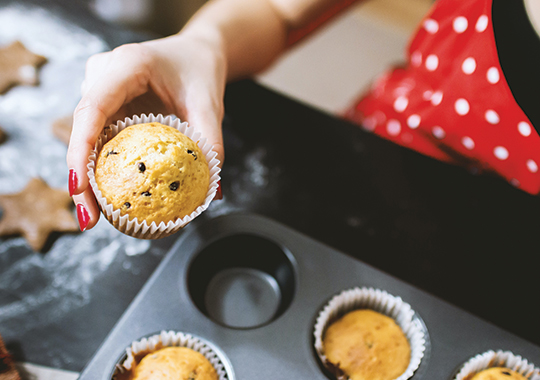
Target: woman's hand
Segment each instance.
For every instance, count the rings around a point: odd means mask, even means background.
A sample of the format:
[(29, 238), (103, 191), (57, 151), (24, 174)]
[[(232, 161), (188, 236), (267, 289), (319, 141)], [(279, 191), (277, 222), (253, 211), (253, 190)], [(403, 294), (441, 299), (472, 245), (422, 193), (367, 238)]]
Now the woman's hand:
[(97, 54), (88, 60), (85, 79), (81, 87), (82, 97), (74, 113), (73, 127), (67, 155), (67, 162), (69, 170), (69, 190), (75, 202), (81, 231), (92, 228), (99, 220), (99, 211), (94, 195), (88, 182), (87, 171), (88, 157), (103, 127), (125, 117), (143, 113), (152, 113), (173, 114), (201, 131), (218, 154), (217, 158), (223, 163), (224, 155), (221, 128), (223, 113), (223, 98), (226, 79), (226, 63), (220, 48), (212, 39), (179, 34), (167, 38), (136, 44), (130, 44), (119, 47), (110, 52)]

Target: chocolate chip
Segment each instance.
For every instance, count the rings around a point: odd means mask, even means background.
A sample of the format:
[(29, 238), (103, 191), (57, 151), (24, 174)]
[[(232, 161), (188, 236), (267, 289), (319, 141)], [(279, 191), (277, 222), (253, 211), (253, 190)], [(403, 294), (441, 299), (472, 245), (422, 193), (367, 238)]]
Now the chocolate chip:
[(196, 153), (189, 149), (187, 151), (188, 154), (192, 155), (195, 159), (196, 160), (197, 160), (197, 156)]
[(176, 181), (172, 183), (169, 186), (170, 190), (175, 191), (179, 188), (179, 181)]
[(119, 153), (114, 151), (114, 150), (112, 150), (108, 152), (106, 156), (107, 157), (110, 155), (116, 155)]
[(502, 371), (501, 373), (507, 376), (511, 376), (511, 373), (510, 373), (506, 371)]
[(146, 169), (146, 167), (144, 163), (142, 162), (141, 162), (138, 164), (138, 168), (141, 173), (143, 173)]
[(124, 205), (125, 208), (128, 209), (132, 206), (131, 205), (130, 202), (125, 202)]
[(147, 197), (151, 196), (151, 193), (149, 191), (146, 191), (140, 194), (143, 196), (149, 196)]

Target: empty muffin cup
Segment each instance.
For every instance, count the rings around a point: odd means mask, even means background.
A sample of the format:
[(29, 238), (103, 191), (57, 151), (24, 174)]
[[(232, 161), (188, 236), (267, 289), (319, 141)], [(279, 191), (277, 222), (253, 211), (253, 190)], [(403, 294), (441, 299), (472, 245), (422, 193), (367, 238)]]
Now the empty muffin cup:
[(191, 261), (188, 272), (187, 285), (189, 293), (194, 303), (201, 312), (220, 325), (236, 329), (251, 329), (261, 327), (279, 318), (289, 308), (295, 293), (296, 282), (294, 260), (286, 248), (265, 237), (251, 234), (235, 234), (216, 239), (204, 247)]
[[(422, 321), (408, 303), (404, 302), (400, 297), (393, 296), (382, 290), (364, 287), (358, 288), (346, 290), (332, 298), (318, 315), (314, 328), (314, 348), (320, 362), (328, 375), (339, 380), (345, 380), (349, 378), (346, 372), (336, 363), (332, 363), (325, 354), (324, 339), (329, 327), (348, 313), (358, 310), (370, 310), (392, 319), (402, 332), (408, 342), (410, 350), (409, 362), (404, 372), (393, 379), (398, 380), (405, 380), (411, 377), (420, 365), (426, 348), (427, 331)], [(367, 345), (368, 351), (373, 346)]]
[[(88, 173), (89, 182), (102, 212), (109, 222), (118, 230), (132, 237), (147, 239), (155, 239), (165, 237), (175, 233), (207, 209), (210, 203), (214, 199), (218, 186), (220, 169), (217, 154), (213, 149), (195, 128), (190, 126), (186, 122), (182, 122), (177, 118), (170, 116), (165, 117), (160, 114), (156, 116), (144, 114), (123, 120), (104, 128), (97, 140), (94, 149), (89, 156)], [(137, 217), (130, 218), (129, 213), (124, 210), (124, 216), (118, 206), (114, 207), (111, 202), (106, 199), (96, 182), (95, 173), (99, 154), (106, 143), (127, 127), (138, 124), (152, 123), (152, 121), (175, 128), (197, 144), (205, 158), (209, 168), (209, 182), (204, 201), (193, 211), (187, 215), (177, 218), (173, 220), (149, 223), (145, 220), (140, 221)], [(176, 182), (173, 190), (177, 190), (180, 183)], [(151, 196), (150, 192), (143, 192), (140, 194)], [(122, 206), (130, 207), (129, 201)], [(126, 186), (131, 182), (126, 180)], [(138, 168), (142, 171), (147, 168)]]
[(536, 367), (526, 359), (509, 351), (497, 350), (499, 351), (489, 350), (489, 351), (476, 355), (465, 363), (463, 365), (453, 379), (456, 380), (467, 380), (472, 378), (478, 373), (484, 370), (498, 367), (512, 370), (529, 380), (540, 380), (540, 368)]
[(125, 353), (116, 365), (111, 376), (111, 380), (122, 380), (131, 378), (132, 372), (139, 363), (145, 356), (167, 347), (185, 347), (203, 355), (216, 371), (218, 380), (234, 380), (234, 374), (230, 363), (221, 350), (207, 340), (193, 335), (175, 331), (163, 331), (160, 333), (146, 337), (134, 342), (127, 348)]

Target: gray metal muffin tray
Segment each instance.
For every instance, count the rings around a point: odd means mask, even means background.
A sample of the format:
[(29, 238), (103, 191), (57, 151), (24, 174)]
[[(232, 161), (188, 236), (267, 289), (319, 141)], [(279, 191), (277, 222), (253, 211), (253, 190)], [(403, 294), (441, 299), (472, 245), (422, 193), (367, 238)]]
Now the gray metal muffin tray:
[(110, 379), (116, 365), (125, 355), (125, 350), (132, 342), (164, 330), (181, 331), (207, 340), (222, 355), (230, 380), (328, 379), (313, 350), (313, 327), (319, 311), (335, 295), (353, 287), (371, 287), (384, 290), (410, 304), (427, 328), (426, 351), (419, 367), (411, 379), (451, 379), (465, 362), (476, 355), (491, 350), (510, 351), (538, 365), (540, 361), (540, 347), (505, 331), (404, 282), (269, 219), (252, 214), (231, 214), (207, 220), (201, 217), (187, 227), (85, 368), (79, 379)]

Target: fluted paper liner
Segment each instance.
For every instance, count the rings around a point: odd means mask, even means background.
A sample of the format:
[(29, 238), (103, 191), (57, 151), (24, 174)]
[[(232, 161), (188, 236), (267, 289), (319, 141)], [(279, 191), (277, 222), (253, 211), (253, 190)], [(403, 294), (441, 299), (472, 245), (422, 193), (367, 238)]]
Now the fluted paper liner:
[(146, 337), (132, 343), (126, 350), (127, 357), (121, 363), (117, 364), (112, 377), (119, 374), (133, 369), (135, 363), (135, 356), (146, 355), (162, 348), (174, 346), (181, 347), (186, 347), (202, 354), (211, 364), (215, 369), (219, 380), (234, 380), (234, 376), (230, 364), (223, 354), (213, 345), (209, 342), (199, 337), (181, 332), (175, 331), (161, 331), (161, 333)]
[(520, 374), (530, 380), (540, 380), (540, 368), (534, 366), (534, 364), (518, 355), (516, 355), (510, 351), (495, 350), (491, 350), (477, 355), (465, 363), (454, 378), (454, 380), (465, 380), (469, 379), (477, 373), (483, 370), (494, 367), (502, 367), (510, 369)]
[(405, 380), (410, 378), (418, 368), (424, 355), (426, 340), (425, 327), (409, 304), (403, 301), (400, 297), (396, 297), (382, 290), (364, 287), (358, 288), (346, 290), (332, 298), (319, 314), (314, 327), (315, 349), (322, 364), (340, 380), (347, 380), (348, 376), (338, 374), (324, 354), (323, 337), (327, 327), (348, 312), (359, 309), (371, 309), (394, 319), (409, 341), (411, 352), (410, 362), (404, 373), (394, 380)]
[[(189, 126), (187, 122), (182, 122), (176, 117), (159, 115), (143, 115), (127, 118), (105, 128), (96, 141), (95, 147), (89, 156), (88, 171), (89, 181), (102, 212), (110, 223), (118, 230), (130, 236), (145, 239), (156, 239), (168, 236), (176, 232), (190, 222), (208, 208), (210, 202), (214, 199), (218, 186), (220, 169), (217, 154), (213, 149), (194, 127)], [(158, 225), (153, 221), (150, 225), (145, 221), (139, 222), (137, 218), (130, 219), (128, 214), (121, 216), (121, 209), (114, 209), (102, 194), (97, 185), (95, 177), (96, 160), (104, 144), (125, 128), (132, 125), (155, 122), (174, 127), (196, 143), (204, 154), (209, 167), (210, 177), (208, 190), (203, 204), (190, 214), (176, 220), (166, 223), (162, 222)]]

